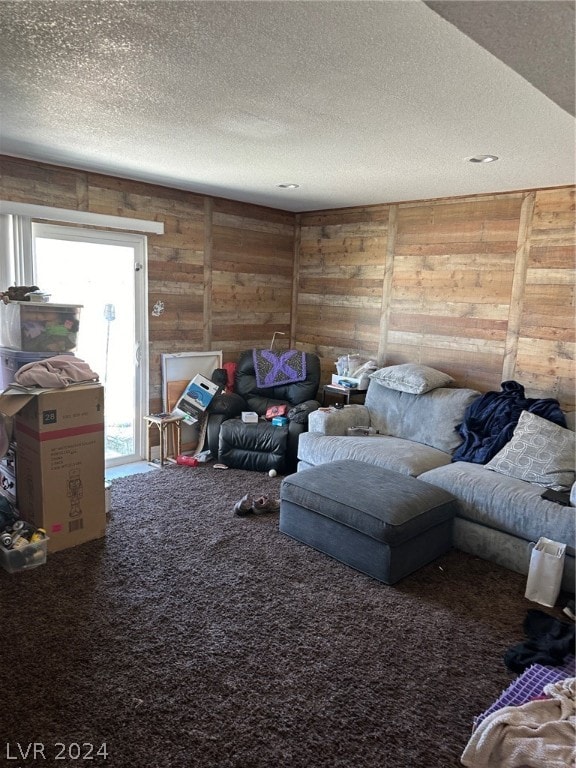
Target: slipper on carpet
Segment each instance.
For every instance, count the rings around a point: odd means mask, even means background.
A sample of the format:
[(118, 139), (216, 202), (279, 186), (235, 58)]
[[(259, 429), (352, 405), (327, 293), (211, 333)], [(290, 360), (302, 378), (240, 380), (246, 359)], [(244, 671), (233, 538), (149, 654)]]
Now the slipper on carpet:
[(253, 513), (253, 499), (251, 494), (246, 494), (242, 499), (235, 504), (234, 509), (234, 515), (242, 517), (249, 515)]
[(274, 500), (267, 496), (264, 495), (253, 501), (253, 510), (254, 514), (263, 514), (267, 513), (278, 512), (280, 508), (280, 500)]

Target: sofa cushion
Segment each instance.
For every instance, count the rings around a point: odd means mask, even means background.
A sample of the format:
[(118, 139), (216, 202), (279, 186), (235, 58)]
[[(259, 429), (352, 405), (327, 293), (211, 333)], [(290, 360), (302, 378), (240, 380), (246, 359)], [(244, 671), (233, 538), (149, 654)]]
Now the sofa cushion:
[(518, 479), (492, 472), (483, 465), (466, 462), (455, 462), (427, 472), (419, 476), (420, 480), (431, 483), (452, 493), (458, 500), (458, 517), (492, 529), (496, 529), (529, 542), (535, 542), (542, 536), (567, 544), (569, 552), (573, 555), (576, 532), (576, 516), (572, 507), (564, 506), (541, 498), (542, 488)]
[(424, 472), (450, 462), (450, 455), (429, 446), (399, 438), (379, 435), (367, 437), (323, 435), (316, 432), (308, 432), (300, 435), (298, 447), (298, 458), (309, 465), (319, 465), (338, 460), (350, 459), (374, 465), (415, 477)]
[(317, 432), (327, 435), (335, 435), (346, 436), (348, 433), (348, 429), (361, 426), (370, 426), (371, 420), (370, 413), (366, 407), (362, 404), (353, 404), (339, 409), (331, 408), (324, 408), (318, 409), (310, 414), (308, 423), (310, 431)]
[(370, 425), (379, 433), (417, 442), (450, 454), (459, 446), (462, 439), (455, 429), (463, 420), (465, 409), (479, 396), (479, 391), (463, 388), (438, 388), (421, 395), (417, 395), (388, 389), (371, 380), (365, 400), (365, 406), (370, 413)]
[(445, 387), (455, 380), (447, 374), (425, 365), (413, 364), (401, 364), (382, 368), (370, 374), (369, 378), (390, 389), (415, 394), (423, 394), (439, 387)]
[(485, 466), (490, 470), (541, 486), (553, 488), (557, 490), (569, 490), (575, 480), (575, 459), (576, 433), (528, 411), (522, 411), (511, 439)]

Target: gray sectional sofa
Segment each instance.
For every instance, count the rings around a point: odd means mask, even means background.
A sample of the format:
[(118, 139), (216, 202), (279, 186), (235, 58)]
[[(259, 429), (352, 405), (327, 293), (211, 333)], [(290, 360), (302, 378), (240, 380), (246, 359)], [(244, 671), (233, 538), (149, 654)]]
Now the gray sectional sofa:
[[(375, 373), (369, 385), (364, 405), (350, 405), (340, 409), (321, 409), (309, 415), (309, 430), (300, 436), (298, 450), (298, 471), (321, 464), (346, 459), (357, 460), (412, 476), (446, 490), (457, 499), (457, 513), (453, 528), (453, 543), (455, 547), (520, 573), (528, 574), (532, 545), (542, 536), (567, 545), (562, 588), (574, 593), (575, 564), (576, 509), (541, 498), (544, 487), (491, 469), (487, 465), (463, 461), (452, 461), (452, 454), (463, 441), (456, 428), (463, 420), (467, 407), (480, 397), (480, 393), (471, 389), (441, 386), (428, 382), (433, 388), (420, 394), (390, 388), (383, 385)], [(349, 430), (359, 427), (371, 428), (373, 435), (349, 435)], [(567, 414), (567, 425), (574, 431), (574, 413)]]

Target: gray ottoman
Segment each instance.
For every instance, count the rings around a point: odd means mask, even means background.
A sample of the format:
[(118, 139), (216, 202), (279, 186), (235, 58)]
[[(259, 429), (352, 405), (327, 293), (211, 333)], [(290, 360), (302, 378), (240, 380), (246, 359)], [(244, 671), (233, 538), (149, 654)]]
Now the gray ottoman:
[(280, 492), (280, 531), (386, 584), (392, 584), (433, 560), (450, 549), (453, 517), (455, 513), (455, 500), (448, 492), (412, 477), (357, 461), (341, 460), (303, 470), (283, 479)]

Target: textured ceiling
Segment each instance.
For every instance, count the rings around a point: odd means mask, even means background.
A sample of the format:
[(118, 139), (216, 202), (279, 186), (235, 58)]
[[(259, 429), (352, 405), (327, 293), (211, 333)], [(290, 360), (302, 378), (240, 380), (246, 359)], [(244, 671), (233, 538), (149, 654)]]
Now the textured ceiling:
[[(551, 0), (476, 0), (426, 3), (416, 0), (262, 2), (77, 0), (0, 2), (0, 153), (159, 183), (164, 185), (296, 211), (574, 184), (574, 3)], [(466, 159), (476, 154), (496, 154), (502, 159), (495, 164), (473, 164)], [(299, 189), (281, 190), (278, 183), (299, 183)]]

